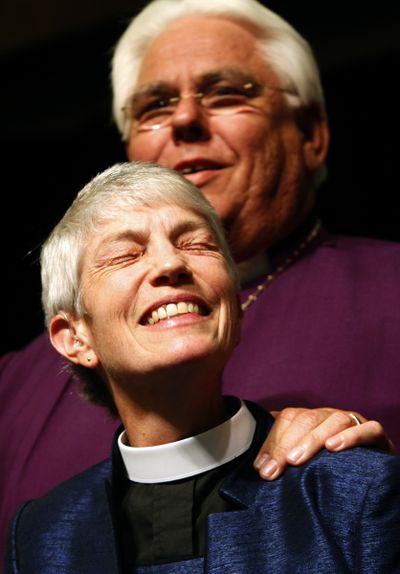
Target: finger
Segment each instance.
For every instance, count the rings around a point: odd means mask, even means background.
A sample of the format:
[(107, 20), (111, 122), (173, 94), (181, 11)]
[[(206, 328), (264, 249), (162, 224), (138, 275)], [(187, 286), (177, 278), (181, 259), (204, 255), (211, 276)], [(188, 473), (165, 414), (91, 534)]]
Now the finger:
[[(310, 430), (321, 424), (326, 418), (330, 416), (333, 409), (320, 409), (286, 408), (279, 415), (260, 451), (255, 463), (255, 467), (259, 470), (260, 475), (262, 478), (271, 480), (277, 478), (283, 471), (288, 464), (287, 457), (288, 452), (299, 444), (310, 432)], [(320, 448), (324, 447), (324, 440), (328, 437), (324, 437), (323, 442), (321, 438)], [(335, 427), (335, 434), (344, 427)]]
[(285, 408), (279, 413), (273, 426), (264, 444), (266, 450), (270, 452), (278, 445), (285, 450), (289, 449), (297, 443), (314, 428), (320, 424), (334, 412), (334, 409), (326, 408), (310, 409), (302, 408)]
[(287, 430), (293, 422), (299, 412), (305, 409), (297, 408), (287, 408), (282, 411), (274, 411), (270, 413), (273, 415), (276, 420), (271, 429), (266, 439), (261, 448), (255, 461), (255, 467), (259, 468), (267, 456), (269, 459), (272, 453), (276, 448), (284, 442), (284, 436)]
[[(319, 448), (323, 448), (325, 441), (328, 437), (333, 435), (353, 424), (346, 415), (342, 422), (335, 422), (332, 418), (335, 409), (325, 408), (317, 409), (284, 409), (275, 424), (265, 444), (265, 446), (271, 456), (283, 456), (286, 458), (287, 454), (295, 449), (299, 456), (300, 450), (306, 448), (307, 443), (313, 439), (319, 444)], [(319, 436), (318, 432), (323, 424), (327, 420), (333, 421), (327, 428), (328, 436)]]
[(382, 449), (393, 454), (397, 454), (397, 450), (395, 446), (387, 436), (381, 424), (376, 421), (367, 421), (362, 417), (359, 419), (365, 421), (363, 424), (354, 426), (343, 431), (327, 439), (325, 444), (326, 448), (332, 452), (337, 452), (358, 446), (368, 446)]
[(375, 421), (369, 421), (359, 413), (326, 408), (313, 409), (289, 408), (278, 414), (277, 420), (271, 430), (270, 434), (261, 449), (255, 463), (261, 477), (268, 480), (273, 480), (280, 476), (288, 464), (297, 465), (303, 464), (324, 447), (334, 452), (357, 446), (373, 446), (395, 454), (399, 453), (397, 449), (387, 436), (381, 424)]
[(355, 423), (357, 425), (359, 425), (364, 424), (362, 423), (367, 421), (362, 421), (361, 418), (357, 417), (353, 412), (349, 412), (348, 415)]
[[(359, 422), (355, 423), (355, 419), (349, 416), (349, 413), (342, 411), (335, 411), (328, 416), (321, 424), (310, 430), (296, 446), (287, 453), (287, 461), (293, 465), (300, 465), (309, 460), (319, 451), (326, 446), (326, 442), (333, 436), (341, 436), (345, 430), (352, 428), (357, 428), (362, 425)], [(363, 422), (366, 420), (362, 416), (357, 414), (358, 419)]]
[(273, 451), (276, 457), (280, 441), (300, 409), (292, 408), (288, 408), (283, 411), (275, 411), (271, 412), (272, 416), (276, 419), (254, 462), (254, 466), (259, 472), (261, 477), (265, 479), (271, 479), (279, 476), (284, 468), (286, 453), (279, 457), (279, 461), (275, 460), (271, 455)]

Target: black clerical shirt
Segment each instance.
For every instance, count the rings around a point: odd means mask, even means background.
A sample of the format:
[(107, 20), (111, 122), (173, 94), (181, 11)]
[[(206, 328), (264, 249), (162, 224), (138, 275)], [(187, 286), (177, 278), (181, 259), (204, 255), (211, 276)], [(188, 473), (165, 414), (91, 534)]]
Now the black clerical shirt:
[(193, 477), (172, 482), (152, 484), (141, 484), (126, 480), (120, 506), (121, 541), (124, 571), (131, 572), (134, 565), (146, 565), (177, 561), (205, 555), (206, 525), (207, 517), (210, 513), (225, 512), (239, 509), (234, 503), (223, 498), (218, 491), (220, 484), (233, 467), (237, 465), (242, 457), (238, 458), (217, 468)]
[[(114, 446), (114, 457), (118, 458), (115, 467), (119, 476), (117, 482), (117, 502), (119, 539), (124, 573), (132, 572), (135, 565), (152, 565), (189, 559), (204, 556), (206, 548), (207, 518), (210, 513), (236, 511), (240, 507), (230, 500), (225, 499), (219, 491), (219, 487), (227, 475), (240, 464), (247, 453), (238, 456), (234, 459), (211, 470), (186, 478), (169, 482), (147, 483), (132, 482), (127, 478), (120, 452)], [(225, 397), (225, 405), (231, 417), (236, 414), (241, 404), (235, 397)]]

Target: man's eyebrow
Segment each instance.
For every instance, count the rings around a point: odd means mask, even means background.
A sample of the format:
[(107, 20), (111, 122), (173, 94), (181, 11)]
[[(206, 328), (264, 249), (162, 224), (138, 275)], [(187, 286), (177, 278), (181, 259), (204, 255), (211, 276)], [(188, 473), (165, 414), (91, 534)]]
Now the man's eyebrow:
[(203, 74), (199, 79), (199, 84), (203, 84), (207, 85), (219, 82), (220, 81), (231, 81), (245, 83), (257, 83), (254, 77), (249, 73), (241, 69), (234, 67), (222, 68), (224, 69), (211, 70)]
[[(253, 76), (249, 73), (234, 67), (228, 67), (226, 68), (211, 70), (205, 72), (194, 79), (195, 85), (200, 88), (205, 86), (212, 85), (221, 81), (232, 81), (246, 83), (257, 83)], [(132, 96), (132, 101), (134, 102), (143, 97), (150, 96), (154, 96), (162, 94), (168, 94), (179, 90), (174, 84), (164, 81), (156, 81), (151, 83), (140, 86), (136, 92)]]
[(136, 91), (132, 95), (132, 103), (144, 97), (154, 96), (162, 94), (168, 94), (176, 90), (173, 85), (167, 82), (163, 81), (151, 82), (153, 83), (143, 85)]

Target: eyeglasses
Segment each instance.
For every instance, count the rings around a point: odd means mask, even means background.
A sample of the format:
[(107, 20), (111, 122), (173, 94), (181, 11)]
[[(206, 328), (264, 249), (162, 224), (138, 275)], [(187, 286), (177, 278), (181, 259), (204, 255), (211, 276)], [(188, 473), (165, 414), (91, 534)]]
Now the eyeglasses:
[(138, 132), (157, 130), (170, 126), (174, 115), (181, 100), (191, 98), (195, 100), (207, 114), (220, 116), (237, 114), (262, 109), (257, 103), (257, 98), (263, 95), (263, 90), (267, 89), (297, 96), (297, 91), (267, 84), (259, 85), (253, 82), (237, 83), (224, 81), (210, 85), (201, 92), (177, 95), (169, 93), (148, 93), (144, 92), (132, 96), (129, 104), (123, 108), (126, 118), (133, 121), (135, 127)]

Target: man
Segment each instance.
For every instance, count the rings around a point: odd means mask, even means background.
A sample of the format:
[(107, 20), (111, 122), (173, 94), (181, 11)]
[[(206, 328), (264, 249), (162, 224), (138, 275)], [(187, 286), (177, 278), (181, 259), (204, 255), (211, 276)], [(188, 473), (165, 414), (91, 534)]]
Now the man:
[[(399, 246), (370, 241), (335, 238), (320, 229), (312, 214), (317, 182), (321, 180), (329, 135), (316, 68), (307, 44), (283, 20), (250, 0), (229, 2), (229, 13), (240, 10), (240, 21), (201, 14), (205, 11), (227, 10), (216, 2), (178, 2), (154, 3), (136, 19), (136, 29), (145, 31), (161, 17), (164, 23), (135, 60), (131, 49), (125, 50), (128, 32), (116, 50), (114, 68), (115, 112), (126, 139), (129, 159), (151, 160), (178, 170), (200, 187), (223, 219), (234, 254), (242, 268), (244, 314), (243, 339), (227, 368), (225, 393), (236, 393), (278, 409), (288, 405), (329, 405), (347, 410), (355, 407), (369, 418), (381, 420), (394, 440), (397, 423), (390, 413), (395, 410), (398, 363), (397, 344), (400, 326), (397, 315)], [(43, 335), (21, 352), (4, 357), (0, 399), (10, 406), (3, 416), (2, 451), (6, 454), (8, 471), (2, 475), (2, 516), (26, 498), (39, 495), (55, 484), (107, 455), (108, 439), (117, 425), (102, 412), (80, 403), (73, 381)], [(333, 435), (329, 444), (333, 450), (383, 437), (379, 426), (372, 421), (356, 427), (345, 413), (336, 413), (324, 420), (324, 413), (300, 413), (297, 423), (304, 431), (296, 440), (289, 424), (296, 411), (284, 412), (281, 430), (271, 434), (271, 459), (264, 459), (263, 477), (274, 478), (282, 471), (292, 446), (296, 446), (288, 461), (300, 464)], [(265, 18), (285, 40), (265, 50), (271, 61), (260, 56), (258, 42)], [(293, 67), (297, 81), (273, 65), (288, 42), (296, 54), (302, 46), (302, 55)], [(168, 100), (167, 114), (153, 123), (154, 107), (163, 108)], [(174, 17), (189, 6), (195, 12), (181, 20)], [(311, 98), (304, 103), (300, 95), (311, 82)], [(89, 449), (88, 442), (95, 432), (98, 442)], [(218, 108), (219, 95), (228, 95)], [(72, 430), (67, 423), (72, 419), (76, 422)]]
[[(114, 117), (127, 146), (128, 158), (155, 162), (177, 170), (197, 185), (213, 204), (224, 223), (236, 261), (241, 268), (245, 314), (243, 340), (226, 369), (230, 388), (279, 408), (286, 404), (331, 404), (345, 408), (357, 403), (359, 410), (384, 422), (389, 434), (398, 437), (397, 408), (397, 340), (400, 330), (397, 311), (400, 246), (393, 244), (356, 238), (334, 237), (321, 229), (313, 211), (317, 187), (325, 176), (325, 163), (329, 142), (329, 130), (318, 69), (308, 44), (284, 21), (256, 2), (247, 0), (228, 3), (210, 2), (153, 2), (132, 22), (116, 47), (113, 63)], [(265, 376), (273, 386), (266, 397), (262, 390)], [(243, 359), (250, 357), (251, 368)]]
[(274, 419), (258, 405), (221, 394), (221, 377), (227, 359), (240, 338), (241, 311), (239, 303), (237, 274), (218, 217), (200, 191), (177, 173), (153, 164), (129, 162), (112, 166), (85, 186), (50, 235), (41, 252), (43, 306), (52, 344), (79, 372), (92, 399), (119, 414), (123, 425), (114, 441), (113, 456), (57, 487), (42, 498), (26, 503), (15, 515), (10, 533), (6, 574), (65, 574), (158, 573), (250, 573), (397, 572), (400, 559), (400, 457), (370, 449), (356, 449), (334, 455), (325, 450), (303, 467), (290, 469), (277, 481), (270, 483), (259, 479), (252, 463), (261, 438), (269, 432)]

